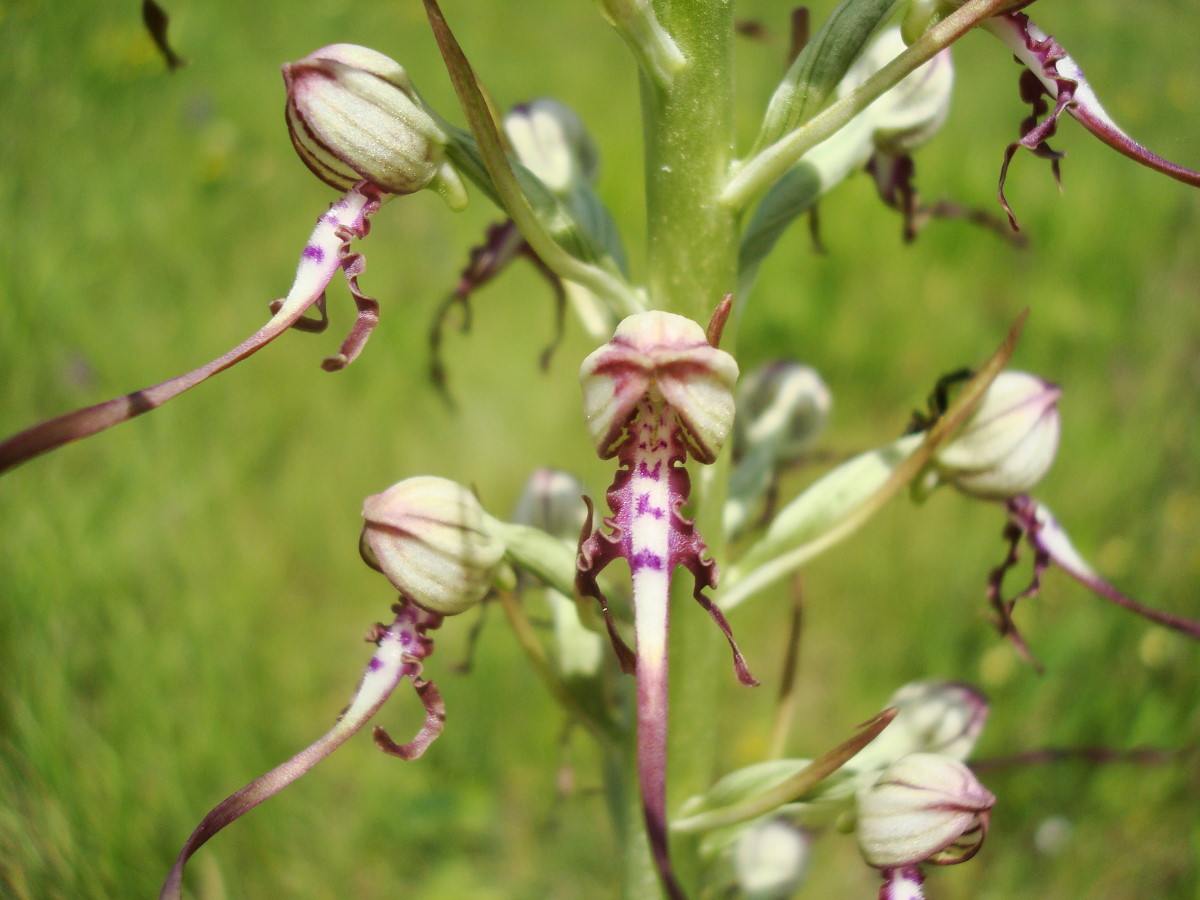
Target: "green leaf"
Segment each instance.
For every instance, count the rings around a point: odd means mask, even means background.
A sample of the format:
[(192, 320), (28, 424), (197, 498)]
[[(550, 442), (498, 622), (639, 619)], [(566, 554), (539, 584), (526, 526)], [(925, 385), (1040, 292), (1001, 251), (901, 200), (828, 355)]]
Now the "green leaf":
[(825, 189), (817, 169), (802, 160), (790, 169), (773, 184), (759, 205), (745, 230), (740, 244), (738, 265), (740, 297), (744, 297), (753, 282), (760, 264), (773, 248), (786, 229), (800, 216), (811, 210)]
[(871, 38), (901, 4), (901, 0), (843, 0), (821, 27), (789, 68), (770, 101), (763, 125), (752, 155), (804, 123), (821, 109), (841, 79)]
[(672, 823), (672, 830), (688, 832), (733, 825), (762, 816), (788, 803), (804, 799), (882, 732), (896, 715), (897, 709), (889, 708), (862, 725), (856, 734), (813, 761), (781, 760), (760, 764), (725, 778), (704, 798), (686, 808), (687, 816)]

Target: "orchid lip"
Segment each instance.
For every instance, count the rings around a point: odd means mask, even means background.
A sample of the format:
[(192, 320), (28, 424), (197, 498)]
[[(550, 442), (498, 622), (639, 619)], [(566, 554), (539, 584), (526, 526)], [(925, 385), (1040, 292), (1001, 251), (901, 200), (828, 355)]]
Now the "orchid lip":
[(1033, 103), (1035, 116), (1024, 123), (1022, 137), (1007, 148), (1000, 176), (999, 198), (1014, 230), (1018, 230), (1017, 221), (1004, 196), (1003, 189), (1009, 164), (1019, 147), (1025, 147), (1038, 155), (1052, 160), (1056, 177), (1061, 154), (1050, 149), (1046, 141), (1056, 133), (1058, 119), (1065, 110), (1102, 142), (1142, 165), (1189, 185), (1200, 187), (1200, 173), (1160, 157), (1133, 139), (1120, 128), (1103, 107), (1080, 67), (1053, 38), (1041, 29), (1023, 12), (1009, 12), (983, 21), (982, 26), (999, 38), (1036, 79), (1042, 91), (1055, 101), (1055, 107), (1041, 123), (1034, 118), (1047, 110), (1038, 94), (1023, 92), (1023, 97)]
[[(705, 608), (729, 641), (738, 679), (747, 686), (755, 684), (724, 616), (703, 591), (717, 584), (718, 570), (693, 522), (682, 511), (690, 495), (690, 477), (684, 465), (690, 455), (698, 462), (711, 462), (733, 426), (733, 385), (738, 369), (732, 357), (714, 347), (731, 304), (728, 298), (718, 308), (709, 337), (699, 325), (681, 316), (659, 312), (634, 315), (622, 322), (612, 340), (591, 354), (580, 369), (589, 429), (600, 458), (618, 457), (620, 465), (606, 498), (614, 515), (604, 520), (608, 530), (592, 530), (591, 506), (580, 540), (576, 578), (577, 593), (598, 600), (622, 670), (636, 674), (638, 776), (648, 840), (663, 886), (671, 900), (685, 898), (670, 861), (666, 809), (666, 766), (669, 662), (667, 656), (672, 572), (682, 564), (695, 578), (694, 598)], [(636, 654), (622, 639), (597, 580), (600, 571), (616, 558), (626, 558), (632, 575)]]

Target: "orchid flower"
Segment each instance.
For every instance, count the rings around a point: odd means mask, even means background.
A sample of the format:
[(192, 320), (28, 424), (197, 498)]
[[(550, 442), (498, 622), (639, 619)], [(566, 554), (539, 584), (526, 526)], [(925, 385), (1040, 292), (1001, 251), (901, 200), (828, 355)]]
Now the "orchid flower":
[[(994, 380), (977, 409), (958, 434), (939, 450), (924, 477), (915, 483), (913, 493), (919, 501), (942, 482), (973, 498), (1004, 503), (1009, 519), (1003, 533), (1010, 546), (1005, 559), (988, 577), (987, 600), (996, 612), (1000, 633), (1009, 637), (1023, 658), (1036, 665), (1011, 616), (1017, 600), (1039, 594), (1042, 574), (1052, 562), (1098, 595), (1170, 629), (1200, 640), (1200, 622), (1156, 610), (1122, 594), (1095, 573), (1073, 546), (1067, 534), (1046, 507), (1029, 495), (1052, 465), (1058, 447), (1061, 427), (1058, 409), (1061, 388), (1032, 374), (1005, 370)], [(1018, 563), (1020, 544), (1024, 537), (1034, 551), (1033, 572), (1029, 585), (1009, 599), (1003, 596), (1003, 581), (1008, 571)], [(935, 395), (945, 394), (946, 381), (967, 373), (955, 373), (939, 382)], [(931, 414), (945, 398), (931, 396)], [(916, 425), (925, 426), (918, 413)]]
[(505, 547), (488, 529), (488, 517), (471, 491), (447, 479), (425, 476), (407, 479), (363, 501), (364, 526), (359, 545), (365, 562), (385, 575), (400, 592), (399, 602), (393, 605), (394, 621), (388, 626), (376, 622), (366, 637), (377, 646), (352, 699), (331, 730), (309, 747), (226, 798), (204, 817), (183, 847), (162, 889), (159, 900), (179, 900), (184, 867), (196, 850), (226, 826), (301, 777), (353, 736), (375, 715), (403, 678), (409, 678), (426, 711), (425, 721), (413, 741), (399, 745), (379, 726), (374, 727), (374, 742), (384, 752), (408, 761), (420, 757), (443, 730), (445, 715), (443, 699), (433, 683), (422, 678), (423, 662), (435, 649), (427, 633), (441, 626), (445, 616), (461, 613), (479, 603), (489, 591)]
[(181, 897), (183, 873), (187, 862), (198, 849), (221, 830), (304, 775), (361, 729), (377, 712), (403, 678), (409, 677), (426, 711), (425, 721), (415, 738), (406, 744), (396, 744), (380, 725), (374, 728), (374, 742), (386, 753), (407, 760), (419, 758), (442, 731), (445, 717), (443, 700), (435, 685), (421, 677), (423, 660), (433, 652), (433, 642), (425, 633), (440, 626), (443, 616), (420, 609), (402, 597), (393, 607), (395, 618), (390, 625), (375, 624), (366, 637), (378, 646), (364, 672), (356, 693), (333, 727), (316, 742), (287, 761), (257, 778), (221, 802), (206, 815), (185, 843), (161, 890), (160, 900), (177, 900)]
[[(694, 322), (679, 315), (655, 311), (630, 316), (619, 325), (612, 340), (584, 359), (581, 376), (589, 432), (602, 460), (617, 456), (620, 466), (606, 499), (614, 515), (604, 521), (611, 531), (591, 531), (591, 506), (581, 539), (576, 583), (579, 594), (599, 600), (613, 645), (624, 671), (636, 673), (638, 769), (644, 816), (652, 854), (671, 900), (684, 898), (669, 860), (665, 806), (668, 685), (667, 649), (671, 579), (675, 567), (684, 565), (695, 578), (694, 598), (706, 609), (730, 642), (737, 676), (743, 684), (755, 684), (723, 614), (702, 591), (717, 584), (718, 570), (694, 524), (681, 511), (690, 494), (690, 479), (684, 464), (689, 456), (701, 464), (713, 463), (731, 430), (734, 410), (733, 385), (739, 372), (734, 358), (715, 346), (732, 301), (726, 297), (707, 333)], [(596, 577), (618, 556), (627, 559), (632, 575), (636, 656), (620, 636)]]
[[(1118, 591), (1097, 574), (1075, 548), (1065, 530), (1045, 505), (1025, 493), (1007, 499), (1005, 507), (1009, 520), (1002, 533), (1009, 546), (1005, 560), (993, 570), (988, 579), (987, 597), (997, 615), (999, 632), (1009, 637), (1021, 655), (1036, 666), (1031, 654), (1015, 624), (1012, 615), (1017, 600), (1036, 596), (1041, 590), (1041, 576), (1052, 563), (1068, 575), (1101, 597), (1162, 626), (1200, 641), (1200, 622), (1150, 607)], [(1007, 599), (1003, 593), (1003, 582), (1006, 575), (1019, 561), (1022, 538), (1033, 550), (1033, 569), (1029, 585)]]
[[(1000, 39), (1027, 69), (1021, 76), (1021, 97), (1032, 106), (1032, 115), (1021, 124), (1022, 137), (1006, 149), (999, 181), (998, 197), (1014, 230), (1018, 229), (1017, 221), (1005, 197), (1003, 190), (1009, 164), (1019, 148), (1024, 147), (1051, 161), (1056, 181), (1059, 176), (1059, 161), (1064, 154), (1052, 150), (1046, 142), (1056, 133), (1058, 121), (1064, 111), (1068, 113), (1105, 144), (1139, 163), (1189, 185), (1200, 187), (1200, 173), (1163, 159), (1127, 135), (1106, 112), (1079, 66), (1052, 37), (1043, 31), (1023, 12), (1009, 12), (984, 20), (982, 27)], [(1056, 105), (1045, 119), (1038, 121), (1049, 109), (1043, 97), (1050, 97)]]
[[(249, 338), (205, 365), (151, 387), (45, 421), (0, 442), (0, 473), (63, 445), (94, 434), (153, 409), (255, 353), (290, 328), (322, 332), (326, 326), (325, 291), (338, 270), (342, 270), (357, 308), (356, 320), (338, 352), (321, 363), (327, 372), (342, 369), (358, 356), (379, 319), (379, 303), (360, 289), (358, 279), (366, 267), (363, 255), (350, 250), (351, 243), (368, 235), (371, 216), (392, 196), (429, 188), (441, 193), (453, 209), (465, 205), (465, 191), (453, 168), (442, 157), (447, 138), (421, 104), (402, 67), (382, 54), (359, 46), (340, 44), (324, 48), (283, 69), (288, 92), (287, 119), (292, 141), (303, 161), (320, 179), (346, 193), (321, 216), (301, 253), (294, 281), (287, 296), (270, 304), (272, 317)], [(316, 320), (304, 316), (314, 306), (321, 315)]]

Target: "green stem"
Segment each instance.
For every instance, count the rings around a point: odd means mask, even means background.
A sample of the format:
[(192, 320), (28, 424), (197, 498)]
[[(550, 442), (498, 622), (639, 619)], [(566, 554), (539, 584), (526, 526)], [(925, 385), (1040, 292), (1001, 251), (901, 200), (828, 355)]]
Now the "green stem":
[(643, 76), (641, 83), (645, 147), (649, 293), (651, 306), (683, 314), (704, 325), (723, 295), (736, 288), (736, 220), (733, 212), (718, 202), (733, 157), (732, 38), (731, 4), (709, 0), (665, 0), (657, 5), (658, 20), (677, 44), (686, 59), (666, 85)]

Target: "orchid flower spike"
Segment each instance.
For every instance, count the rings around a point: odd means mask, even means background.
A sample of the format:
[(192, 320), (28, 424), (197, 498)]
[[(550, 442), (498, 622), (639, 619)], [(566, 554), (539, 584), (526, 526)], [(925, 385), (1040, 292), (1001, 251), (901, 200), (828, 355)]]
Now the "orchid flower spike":
[[(734, 358), (710, 343), (700, 325), (679, 315), (655, 311), (630, 316), (619, 325), (612, 340), (584, 359), (581, 376), (588, 430), (601, 459), (618, 458), (620, 466), (606, 499), (614, 515), (604, 522), (612, 530), (591, 532), (591, 511), (581, 539), (576, 585), (580, 594), (598, 599), (615, 649), (625, 671), (637, 673), (638, 767), (644, 814), (652, 853), (671, 900), (684, 897), (672, 870), (668, 852), (665, 807), (665, 777), (668, 681), (667, 649), (671, 573), (679, 565), (685, 566), (695, 578), (694, 596), (721, 628), (732, 647), (736, 674), (744, 684), (755, 684), (722, 613), (702, 591), (717, 584), (718, 570), (695, 526), (680, 510), (689, 497), (690, 481), (684, 464), (689, 456), (699, 463), (712, 463), (731, 432), (734, 410), (733, 386), (739, 370)], [(636, 657), (621, 638), (596, 579), (602, 569), (619, 556), (627, 559), (632, 575)], [(728, 297), (715, 318), (728, 310)]]

